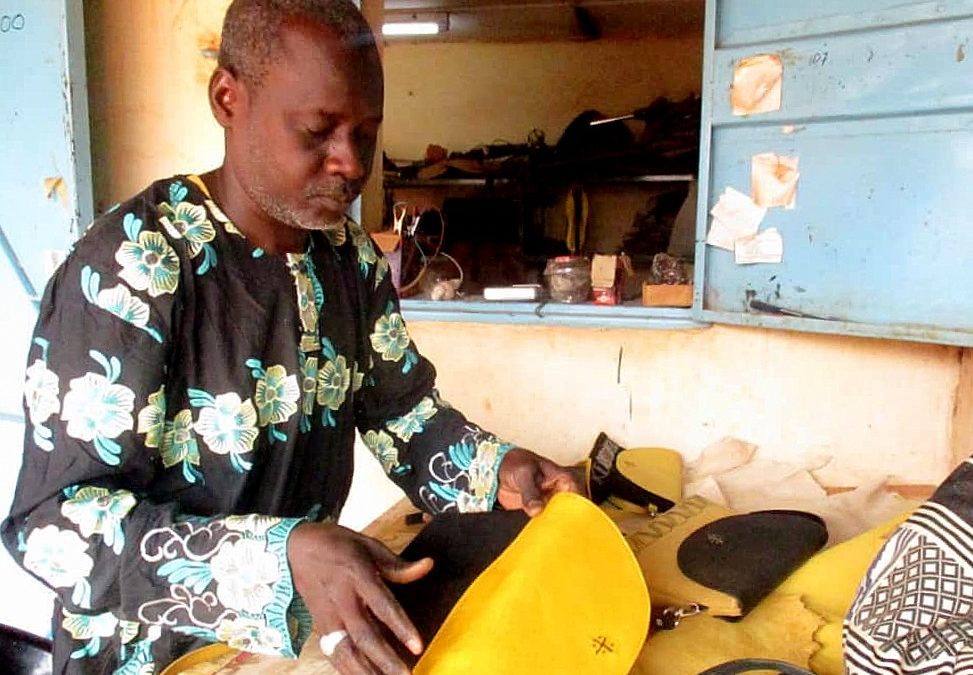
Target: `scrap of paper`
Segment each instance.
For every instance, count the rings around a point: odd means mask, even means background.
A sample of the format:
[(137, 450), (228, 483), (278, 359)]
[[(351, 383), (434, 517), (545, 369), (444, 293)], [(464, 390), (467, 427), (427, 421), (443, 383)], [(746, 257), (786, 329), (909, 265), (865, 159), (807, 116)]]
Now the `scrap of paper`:
[(736, 64), (731, 92), (732, 114), (739, 116), (779, 111), (781, 106), (783, 66), (780, 57), (776, 54), (759, 54), (742, 59)]
[(708, 244), (731, 251), (735, 250), (736, 240), (755, 235), (766, 213), (766, 209), (756, 205), (750, 197), (728, 186), (720, 197), (717, 203), (710, 212), (713, 219), (707, 239)]
[(753, 236), (737, 240), (735, 248), (735, 263), (740, 264), (777, 263), (782, 262), (783, 252), (783, 240), (777, 228), (770, 228)]
[(51, 200), (57, 200), (63, 207), (68, 207), (68, 195), (67, 186), (64, 180), (61, 176), (44, 178), (43, 183), (43, 187), (46, 197)]
[(798, 170), (799, 158), (778, 155), (774, 153), (765, 153), (752, 156), (752, 170), (751, 174), (753, 199), (756, 204), (764, 208), (777, 207), (792, 209), (796, 206), (797, 187), (800, 175)]

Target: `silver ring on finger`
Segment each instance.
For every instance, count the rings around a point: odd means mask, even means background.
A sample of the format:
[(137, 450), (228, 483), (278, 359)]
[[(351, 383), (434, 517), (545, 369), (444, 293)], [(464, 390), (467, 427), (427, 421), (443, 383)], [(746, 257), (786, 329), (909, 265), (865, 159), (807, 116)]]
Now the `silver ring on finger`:
[(342, 629), (330, 632), (322, 636), (319, 643), (322, 653), (329, 658), (333, 657), (338, 645), (348, 637), (348, 632)]

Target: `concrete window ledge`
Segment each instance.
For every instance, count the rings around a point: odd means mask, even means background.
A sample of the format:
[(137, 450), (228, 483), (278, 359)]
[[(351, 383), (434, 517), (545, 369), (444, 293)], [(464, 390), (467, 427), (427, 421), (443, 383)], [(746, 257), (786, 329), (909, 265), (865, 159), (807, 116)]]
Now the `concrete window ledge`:
[(706, 328), (711, 324), (696, 321), (691, 317), (691, 309), (646, 307), (639, 305), (602, 306), (589, 303), (576, 305), (555, 303), (515, 302), (498, 302), (479, 299), (469, 299), (449, 301), (437, 301), (418, 299), (405, 299), (401, 301), (402, 314), (408, 322), (428, 321), (581, 327), (590, 328), (632, 328), (665, 330)]

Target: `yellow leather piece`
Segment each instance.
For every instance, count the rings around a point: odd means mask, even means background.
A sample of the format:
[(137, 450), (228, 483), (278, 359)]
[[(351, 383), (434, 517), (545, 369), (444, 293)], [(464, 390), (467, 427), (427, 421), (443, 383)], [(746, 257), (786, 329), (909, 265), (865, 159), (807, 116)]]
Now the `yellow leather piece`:
[(628, 545), (610, 519), (591, 502), (575, 494), (559, 494), (528, 524), (507, 550), (478, 577), (456, 604), (414, 670), (414, 675), (535, 675), (539, 673), (571, 673), (575, 675), (627, 675), (643, 645), (649, 626), (650, 602), (643, 575)]
[(817, 554), (786, 579), (773, 595), (799, 595), (807, 607), (824, 618), (826, 623), (814, 636), (821, 648), (812, 657), (810, 663), (811, 669), (820, 675), (844, 675), (842, 643), (842, 622), (848, 611), (863, 577), (881, 547), (892, 533), (911, 514), (910, 510), (856, 537)]
[(739, 622), (729, 622), (704, 614), (687, 618), (673, 630), (655, 632), (647, 642), (631, 675), (695, 675), (721, 663), (739, 658), (767, 658), (780, 660), (807, 668), (809, 659), (817, 648), (814, 638), (815, 632), (824, 624), (824, 620), (806, 607), (797, 596), (774, 595), (764, 600)]
[(653, 603), (657, 608), (682, 607), (695, 603), (704, 605), (713, 616), (733, 617), (742, 615), (739, 600), (727, 594), (707, 587), (687, 577), (680, 571), (677, 561), (678, 548), (686, 538), (704, 525), (736, 513), (730, 509), (716, 504), (697, 495), (684, 500), (668, 511), (653, 518), (644, 518), (632, 532), (626, 523), (626, 537), (645, 575)]
[(625, 478), (646, 490), (662, 497), (677, 504), (682, 498), (683, 470), (682, 456), (674, 450), (665, 448), (631, 448), (621, 451), (616, 458), (616, 469)]

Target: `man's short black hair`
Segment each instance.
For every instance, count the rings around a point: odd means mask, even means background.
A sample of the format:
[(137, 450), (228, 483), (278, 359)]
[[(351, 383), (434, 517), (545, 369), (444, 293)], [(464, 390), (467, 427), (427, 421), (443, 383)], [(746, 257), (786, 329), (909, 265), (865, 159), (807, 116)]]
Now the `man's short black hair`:
[(280, 44), (281, 28), (287, 21), (306, 21), (329, 28), (349, 47), (377, 53), (374, 35), (360, 11), (351, 0), (233, 0), (224, 19), (218, 64), (252, 85), (259, 85), (273, 61)]

